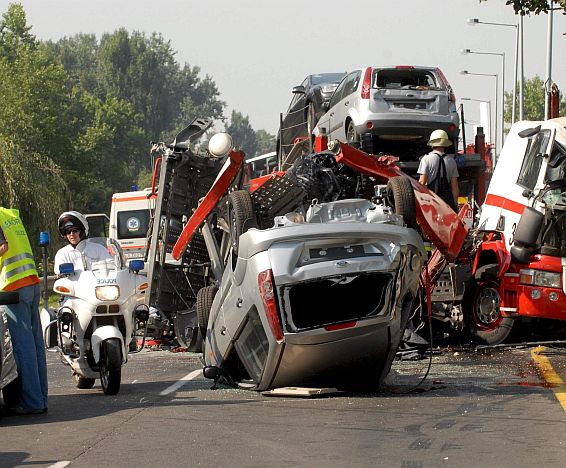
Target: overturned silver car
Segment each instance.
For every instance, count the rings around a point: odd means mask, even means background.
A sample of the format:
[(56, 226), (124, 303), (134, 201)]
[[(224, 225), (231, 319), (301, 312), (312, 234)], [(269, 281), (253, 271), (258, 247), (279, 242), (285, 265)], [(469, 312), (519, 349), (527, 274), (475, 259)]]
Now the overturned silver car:
[[(392, 209), (363, 199), (347, 199), (328, 203), (312, 204), (304, 217), (298, 213), (277, 217), (273, 228), (261, 230), (251, 229), (241, 235), (229, 261), (222, 277), (219, 290), (212, 286), (201, 289), (197, 296), (197, 313), (206, 336), (204, 350), (205, 375), (224, 378), (230, 383), (259, 391), (284, 386), (313, 385), (338, 387), (378, 385), (389, 371), (403, 329), (418, 297), (419, 277), (426, 255), (422, 239), (415, 229), (405, 227), (402, 217), (393, 213)], [(235, 192), (239, 198), (246, 199), (247, 191)]]

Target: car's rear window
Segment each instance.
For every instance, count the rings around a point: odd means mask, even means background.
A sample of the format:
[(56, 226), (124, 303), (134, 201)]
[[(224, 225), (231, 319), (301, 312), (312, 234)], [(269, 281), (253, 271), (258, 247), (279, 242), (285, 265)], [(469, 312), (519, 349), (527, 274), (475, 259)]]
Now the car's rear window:
[(406, 69), (375, 69), (372, 78), (373, 88), (381, 88), (400, 89), (405, 88), (443, 89), (440, 81), (433, 72), (428, 70)]

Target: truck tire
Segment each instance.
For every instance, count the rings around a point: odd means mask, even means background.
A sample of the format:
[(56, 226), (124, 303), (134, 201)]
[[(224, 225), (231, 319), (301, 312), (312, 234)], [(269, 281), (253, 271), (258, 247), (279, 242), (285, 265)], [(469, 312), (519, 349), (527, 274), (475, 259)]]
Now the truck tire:
[(414, 192), (410, 180), (406, 177), (400, 176), (389, 179), (386, 190), (388, 203), (392, 206), (396, 214), (402, 216), (405, 223), (409, 228), (418, 229), (418, 225), (416, 219), (416, 205)]
[(253, 203), (250, 194), (245, 190), (239, 190), (229, 193), (229, 201), (228, 214), (231, 240), (232, 260), (232, 267), (235, 268), (236, 263), (239, 251), (239, 237), (250, 228), (257, 227), (257, 223)]
[(214, 286), (209, 286), (202, 288), (198, 291), (196, 301), (196, 306), (198, 322), (198, 326), (200, 330), (201, 336), (204, 338), (206, 335), (210, 313), (213, 301), (217, 291), (217, 288)]
[(472, 279), (468, 284), (467, 290), (470, 291), (465, 294), (463, 303), (464, 309), (464, 320), (471, 335), (480, 342), (489, 345), (496, 345), (501, 343), (509, 336), (514, 324), (514, 319), (501, 316), (500, 306), (501, 298), (499, 292), (499, 283), (495, 280), (489, 280), (485, 281)]

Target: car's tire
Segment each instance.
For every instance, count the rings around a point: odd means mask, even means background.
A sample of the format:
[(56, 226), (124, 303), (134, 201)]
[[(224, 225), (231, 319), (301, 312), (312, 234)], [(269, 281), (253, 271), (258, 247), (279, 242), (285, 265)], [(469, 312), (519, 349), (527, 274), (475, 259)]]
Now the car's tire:
[(116, 395), (120, 389), (121, 379), (121, 367), (122, 363), (121, 350), (121, 341), (115, 338), (104, 340), (101, 350), (102, 354), (99, 366), (100, 368), (100, 376), (103, 392), (107, 395)]
[(89, 378), (80, 376), (74, 372), (73, 376), (75, 383), (76, 387), (79, 389), (90, 389), (94, 386), (95, 382), (95, 378)]
[(388, 203), (392, 206), (396, 214), (402, 216), (406, 226), (414, 229), (418, 229), (418, 225), (416, 219), (416, 204), (414, 192), (410, 180), (404, 176), (399, 176), (389, 179), (386, 190)]
[(501, 298), (499, 292), (499, 284), (496, 280), (479, 281), (472, 279), (468, 284), (467, 289), (468, 291), (464, 298), (464, 319), (468, 329), (472, 336), (479, 341), (488, 345), (496, 345), (501, 343), (508, 337), (512, 330), (515, 320), (512, 318), (501, 316), (500, 306)]
[(229, 193), (228, 219), (230, 230), (232, 257), (232, 267), (235, 268), (239, 250), (239, 237), (250, 228), (257, 227), (257, 222), (253, 202), (249, 193), (243, 189)]
[(215, 296), (217, 292), (217, 288), (212, 285), (200, 289), (197, 294), (196, 303), (197, 316), (198, 320), (198, 326), (201, 334), (204, 338), (206, 335), (210, 313), (213, 301)]
[(360, 139), (358, 134), (355, 128), (354, 122), (350, 120), (347, 127), (346, 134), (346, 142), (352, 146), (356, 148), (360, 148)]

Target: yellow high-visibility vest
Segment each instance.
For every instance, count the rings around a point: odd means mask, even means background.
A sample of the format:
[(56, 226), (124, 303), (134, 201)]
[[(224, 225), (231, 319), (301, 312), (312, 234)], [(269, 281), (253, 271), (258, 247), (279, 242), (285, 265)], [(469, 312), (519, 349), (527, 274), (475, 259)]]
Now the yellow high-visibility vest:
[(9, 285), (23, 278), (33, 275), (37, 275), (33, 254), (27, 234), (19, 216), (18, 210), (14, 209), (8, 209), (0, 207), (0, 226), (8, 243), (8, 250), (0, 258), (0, 290), (4, 290)]

